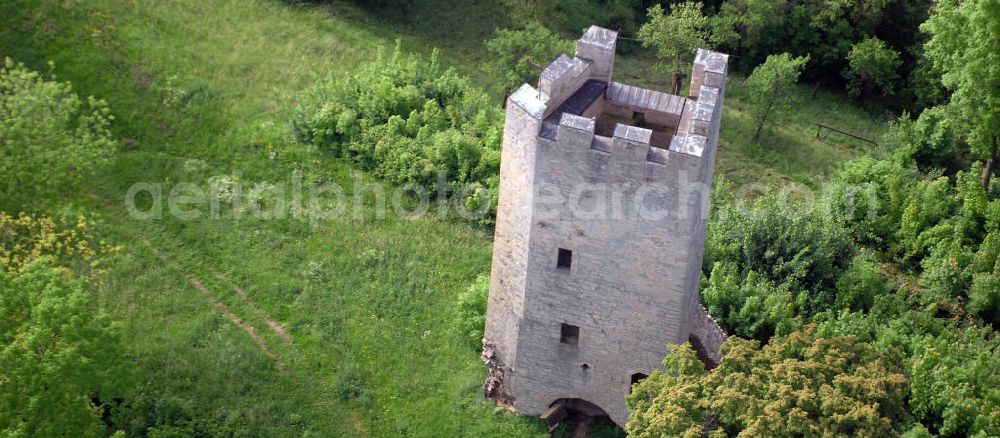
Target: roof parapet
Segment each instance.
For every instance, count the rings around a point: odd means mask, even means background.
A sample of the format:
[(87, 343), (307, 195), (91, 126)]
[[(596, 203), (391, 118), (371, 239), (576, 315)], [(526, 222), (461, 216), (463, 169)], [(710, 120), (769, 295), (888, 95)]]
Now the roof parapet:
[(544, 102), (539, 97), (538, 91), (533, 87), (528, 84), (524, 84), (508, 97), (509, 104), (513, 104), (524, 110), (530, 116), (540, 120), (542, 119), (545, 112), (546, 106)]
[(620, 157), (627, 160), (636, 161), (645, 161), (651, 146), (652, 131), (648, 129), (617, 123), (615, 129), (612, 144), (612, 155), (616, 157)]
[(566, 144), (583, 148), (590, 148), (594, 140), (596, 125), (595, 120), (567, 113), (563, 113), (560, 119), (558, 129), (558, 138), (561, 144)]
[(689, 98), (697, 99), (702, 85), (717, 88), (722, 88), (725, 82), (728, 70), (728, 61), (729, 55), (705, 49), (698, 49), (693, 65), (693, 68), (689, 90)]
[(707, 137), (695, 134), (689, 135), (680, 135), (672, 138), (669, 148), (670, 151), (698, 157), (702, 157), (707, 146)]
[(604, 82), (609, 83), (612, 77), (618, 32), (608, 29), (592, 25), (576, 43), (576, 56), (580, 58), (587, 59), (593, 62), (593, 68), (591, 69), (590, 78)]
[(698, 94), (698, 98), (695, 104), (691, 118), (690, 133), (708, 137), (711, 130), (711, 126), (715, 118), (715, 114), (719, 107), (720, 88), (702, 85), (699, 89)]
[(570, 58), (566, 55), (562, 54), (545, 68), (539, 78), (539, 98), (545, 102), (547, 109), (545, 116), (549, 115), (576, 92), (589, 78), (588, 68), (591, 69), (592, 62), (578, 57)]

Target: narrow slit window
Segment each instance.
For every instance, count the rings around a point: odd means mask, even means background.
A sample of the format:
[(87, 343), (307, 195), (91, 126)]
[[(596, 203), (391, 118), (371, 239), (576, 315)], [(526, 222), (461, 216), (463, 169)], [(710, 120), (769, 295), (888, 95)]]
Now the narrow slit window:
[(579, 327), (570, 324), (562, 323), (561, 326), (560, 343), (573, 346), (577, 346), (579, 342)]
[(573, 255), (572, 251), (564, 248), (559, 248), (558, 253), (557, 268), (566, 269), (571, 269)]

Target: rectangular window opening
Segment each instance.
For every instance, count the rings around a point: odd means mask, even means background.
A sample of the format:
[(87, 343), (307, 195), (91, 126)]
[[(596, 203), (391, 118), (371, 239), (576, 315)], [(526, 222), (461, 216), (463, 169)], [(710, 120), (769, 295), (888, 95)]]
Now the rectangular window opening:
[(575, 346), (577, 346), (579, 342), (579, 332), (580, 330), (578, 326), (562, 323), (561, 328), (560, 343)]
[(566, 269), (570, 269), (572, 264), (572, 251), (564, 248), (559, 248), (558, 253), (557, 268)]

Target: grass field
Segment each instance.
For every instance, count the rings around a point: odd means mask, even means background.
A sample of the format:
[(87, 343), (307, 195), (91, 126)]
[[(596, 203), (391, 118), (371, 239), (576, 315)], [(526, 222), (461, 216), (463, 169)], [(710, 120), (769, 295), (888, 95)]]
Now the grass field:
[[(496, 95), (480, 44), (501, 21), (496, 7), (430, 0), (414, 11), (377, 16), (350, 5), (301, 6), (270, 0), (95, 0), (83, 2), (13, 0), (0, 4), (0, 53), (44, 72), (54, 60), (54, 75), (73, 82), (78, 93), (106, 98), (118, 119), (114, 128), (123, 145), (116, 161), (84, 189), (94, 196), (76, 207), (96, 212), (106, 237), (124, 246), (100, 292), (101, 301), (124, 323), (130, 360), (138, 370), (133, 410), (144, 413), (129, 426), (139, 429), (169, 424), (162, 434), (206, 433), (257, 436), (545, 436), (541, 422), (497, 411), (479, 395), (484, 373), (477, 354), (448, 330), (453, 298), (479, 274), (490, 270), (490, 231), (433, 216), (412, 220), (391, 211), (379, 218), (368, 199), (360, 219), (346, 217), (314, 227), (301, 221), (261, 221), (256, 219), (136, 221), (125, 214), (122, 198), (133, 182), (205, 182), (210, 176), (228, 174), (247, 182), (287, 181), (296, 170), (308, 181), (336, 182), (350, 188), (356, 178), (351, 168), (289, 139), (287, 121), (297, 93), (328, 72), (340, 75), (373, 58), (379, 46), (400, 39), (405, 50), (427, 53), (435, 46), (442, 49), (442, 59)], [(774, 140), (755, 146), (746, 141), (752, 129), (743, 112), (737, 80), (731, 85), (718, 166), (721, 175), (738, 182), (819, 184), (840, 161), (865, 152), (863, 145), (815, 140), (812, 125), (818, 118), (875, 137), (881, 126), (864, 112), (825, 92), (774, 133)], [(663, 87), (642, 55), (623, 59), (618, 70), (622, 81)]]

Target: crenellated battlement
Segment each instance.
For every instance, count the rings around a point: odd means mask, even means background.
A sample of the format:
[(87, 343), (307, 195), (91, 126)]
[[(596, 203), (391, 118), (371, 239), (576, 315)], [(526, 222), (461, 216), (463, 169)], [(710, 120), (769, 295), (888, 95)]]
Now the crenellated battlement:
[(510, 102), (524, 110), (532, 118), (539, 119), (538, 136), (571, 148), (580, 148), (584, 145), (595, 151), (611, 154), (613, 159), (641, 160), (660, 165), (668, 165), (672, 153), (701, 159), (716, 142), (712, 138), (721, 122), (722, 104), (728, 65), (728, 55), (703, 49), (698, 50), (693, 64), (690, 93), (687, 97), (677, 96), (612, 81), (617, 32), (593, 26), (578, 40), (575, 57), (562, 54), (541, 72), (537, 89), (525, 84), (510, 96)]
[(676, 134), (672, 139), (669, 147), (671, 151), (699, 157), (703, 156), (709, 146), (713, 146), (717, 141), (718, 132), (723, 109), (723, 98), (727, 71), (728, 55), (699, 48), (694, 63), (688, 101), (693, 103), (682, 115)]
[(698, 49), (693, 65), (693, 69), (691, 78), (689, 98), (697, 99), (702, 85), (712, 88), (720, 89), (724, 88), (728, 70), (728, 59), (729, 55), (704, 49)]
[(594, 142), (596, 124), (593, 119), (582, 117), (567, 113), (562, 113), (557, 130), (557, 139), (562, 139), (561, 144), (565, 144), (571, 147), (589, 146)]
[(570, 58), (564, 53), (542, 71), (539, 81), (539, 99), (546, 102), (546, 116), (550, 115), (580, 88), (590, 78), (588, 74), (593, 62), (576, 57)]
[(590, 79), (601, 81), (606, 83), (611, 82), (613, 75), (614, 61), (618, 36), (618, 32), (592, 25), (576, 43), (576, 57), (589, 60), (593, 63), (593, 67)]
[(653, 131), (644, 128), (617, 123), (615, 127), (612, 145), (612, 156), (619, 159), (630, 161), (642, 161), (646, 160), (650, 148)]

